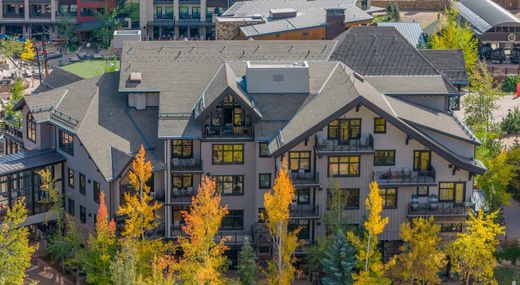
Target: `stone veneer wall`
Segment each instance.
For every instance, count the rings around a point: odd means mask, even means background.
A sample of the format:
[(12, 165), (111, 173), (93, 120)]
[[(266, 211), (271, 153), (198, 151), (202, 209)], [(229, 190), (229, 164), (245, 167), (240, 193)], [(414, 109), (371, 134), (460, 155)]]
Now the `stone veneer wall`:
[[(387, 7), (391, 3), (396, 3), (401, 10), (431, 10), (435, 11), (442, 10), (449, 4), (450, 0), (372, 0), (371, 5), (378, 7)], [(520, 9), (520, 0), (492, 0), (507, 9), (515, 10), (516, 9)]]
[(247, 39), (240, 33), (240, 27), (255, 24), (263, 23), (263, 20), (245, 21), (247, 20), (239, 21), (241, 20), (233, 21), (219, 21), (217, 18), (216, 27), (216, 40), (240, 40)]

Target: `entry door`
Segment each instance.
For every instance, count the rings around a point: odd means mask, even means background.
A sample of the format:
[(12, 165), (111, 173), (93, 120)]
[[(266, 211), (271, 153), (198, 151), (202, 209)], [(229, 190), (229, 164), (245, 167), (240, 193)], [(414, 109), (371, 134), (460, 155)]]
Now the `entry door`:
[(414, 151), (414, 171), (427, 171), (431, 168), (430, 167), (431, 152), (426, 150), (420, 150), (418, 151)]

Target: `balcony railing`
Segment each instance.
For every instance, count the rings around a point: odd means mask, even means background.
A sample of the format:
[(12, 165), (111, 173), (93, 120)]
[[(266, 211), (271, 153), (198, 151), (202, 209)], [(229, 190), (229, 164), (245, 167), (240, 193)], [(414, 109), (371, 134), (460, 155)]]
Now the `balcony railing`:
[(430, 167), (430, 170), (424, 171), (413, 171), (408, 168), (399, 169), (395, 169), (391, 168), (385, 171), (374, 171), (373, 174), (374, 180), (378, 182), (381, 185), (436, 185), (436, 173), (434, 168)]
[(408, 217), (438, 216), (467, 216), (469, 211), (473, 210), (474, 203), (470, 202), (466, 202), (461, 204), (450, 202), (439, 202), (437, 203), (410, 203), (408, 210)]
[(192, 187), (187, 187), (189, 188), (173, 188), (171, 191), (171, 203), (174, 204), (187, 204), (191, 203), (192, 199), (192, 196), (195, 196), (197, 191)]
[(163, 19), (168, 20), (172, 20), (174, 19), (174, 15), (172, 14), (155, 14), (154, 17), (154, 19), (159, 19), (159, 20)]
[(171, 167), (172, 171), (179, 172), (201, 172), (202, 170), (202, 161), (203, 160), (191, 158), (193, 159), (185, 159), (173, 158), (171, 162)]
[(9, 123), (5, 123), (5, 127), (4, 134), (8, 135), (9, 137), (14, 139), (18, 141), (23, 141), (23, 130), (20, 128), (18, 128), (13, 125)]
[(348, 143), (341, 143), (336, 140), (329, 140), (326, 138), (318, 137), (317, 142), (316, 151), (324, 153), (335, 152), (371, 152), (374, 150), (373, 145), (373, 139), (372, 135), (364, 137), (360, 137), (359, 139), (350, 139)]
[(30, 18), (49, 19), (51, 18), (51, 13), (31, 13), (30, 16)]
[(204, 133), (206, 137), (253, 137), (253, 126), (239, 126), (225, 125), (220, 126), (207, 126)]
[(12, 13), (4, 12), (3, 15), (4, 18), (24, 18), (24, 13)]
[(315, 219), (319, 218), (320, 213), (319, 212), (319, 205), (300, 205), (294, 204), (290, 206), (290, 218), (293, 219), (299, 219), (303, 218), (308, 219), (314, 218)]
[(291, 176), (293, 184), (296, 186), (306, 186), (319, 185), (319, 174), (320, 173), (311, 171), (312, 172), (306, 172), (303, 170), (301, 170), (297, 172), (291, 172)]
[[(244, 240), (245, 237), (248, 236), (251, 242), (251, 234), (246, 232), (247, 231), (231, 231), (229, 232), (218, 232), (215, 236), (214, 238), (215, 242), (220, 242), (220, 240), (224, 240), (224, 243), (230, 245), (239, 245), (243, 244)], [(182, 231), (181, 225), (172, 225), (171, 236), (175, 239), (179, 237), (180, 236), (187, 237), (186, 233)]]

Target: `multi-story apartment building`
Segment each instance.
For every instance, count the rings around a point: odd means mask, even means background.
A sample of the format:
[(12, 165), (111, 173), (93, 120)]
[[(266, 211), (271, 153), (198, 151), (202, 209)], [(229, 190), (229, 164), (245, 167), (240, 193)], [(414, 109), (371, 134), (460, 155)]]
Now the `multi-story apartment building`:
[(16, 106), (23, 112), (24, 129), (20, 134), (26, 152), (3, 157), (0, 161), (0, 203), (5, 208), (24, 195), (34, 223), (41, 220), (44, 209), (37, 203), (40, 193), (35, 169), (51, 165), (65, 194), (66, 210), (89, 227), (94, 224), (99, 192), (105, 191), (110, 214), (115, 215), (123, 192), (128, 190), (128, 165), (140, 144), (145, 147), (154, 172), (150, 184), (156, 198), (165, 204), (160, 213), (162, 226), (154, 233), (174, 240), (181, 233), (182, 219), (180, 211), (188, 208), (203, 175), (213, 176), (230, 212), (222, 222), (221, 235), (230, 236), (228, 243), (232, 246), (240, 245), (245, 235), (252, 235), (260, 253), (270, 248), (262, 246), (260, 214), (263, 210), (263, 195), (272, 188), (276, 171), (283, 159), (287, 159), (297, 194), (291, 208), (291, 227), (301, 227), (300, 238), (311, 242), (326, 231), (323, 219), (332, 185), (341, 189), (346, 224), (360, 225), (366, 212), (364, 203), (371, 180), (379, 183), (384, 203), (383, 215), (391, 218), (380, 239), (390, 243), (399, 239), (399, 225), (414, 217), (434, 216), (444, 232), (461, 231), (471, 203), (475, 175), (484, 173), (485, 169), (473, 156), (479, 141), (452, 113), (458, 93), (443, 73), (391, 27), (358, 27), (348, 31), (336, 41), (306, 41), (131, 42), (122, 49), (121, 71), (81, 81), (27, 97)]
[(228, 8), (230, 4), (230, 0), (140, 0), (140, 24), (142, 33), (148, 39), (158, 40), (179, 39), (187, 38), (192, 39), (215, 39), (215, 18)]

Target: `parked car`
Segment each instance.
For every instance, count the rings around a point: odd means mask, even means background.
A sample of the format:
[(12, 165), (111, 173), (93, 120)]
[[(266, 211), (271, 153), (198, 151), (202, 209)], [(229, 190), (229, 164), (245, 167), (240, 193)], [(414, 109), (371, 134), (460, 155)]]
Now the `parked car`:
[(519, 64), (520, 62), (520, 46), (515, 45), (513, 49), (511, 50), (510, 55), (510, 62), (514, 64)]
[(506, 57), (505, 52), (503, 48), (497, 48), (493, 50), (491, 54), (491, 61), (493, 62), (497, 62), (501, 64), (506, 60)]
[(479, 45), (479, 55), (480, 59), (484, 59), (486, 60), (491, 59), (491, 55), (493, 50), (490, 44), (481, 44), (483, 45)]

